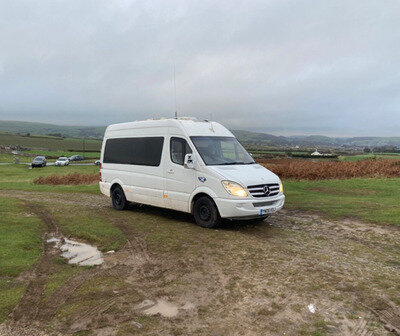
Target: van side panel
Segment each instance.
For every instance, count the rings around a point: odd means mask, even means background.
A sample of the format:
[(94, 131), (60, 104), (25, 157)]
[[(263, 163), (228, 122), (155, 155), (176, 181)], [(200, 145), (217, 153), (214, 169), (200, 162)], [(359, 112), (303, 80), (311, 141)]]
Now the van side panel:
[(164, 197), (164, 190), (165, 186), (164, 177), (164, 165), (166, 154), (166, 149), (167, 143), (165, 135), (167, 132), (167, 127), (143, 128), (116, 130), (107, 132), (103, 142), (102, 157), (104, 161), (104, 150), (107, 139), (118, 138), (143, 137), (164, 137), (163, 147), (159, 166), (148, 166), (128, 164), (102, 163), (102, 178), (105, 185), (112, 186), (116, 181), (121, 183), (128, 201), (136, 202), (146, 204), (163, 207), (165, 206)]

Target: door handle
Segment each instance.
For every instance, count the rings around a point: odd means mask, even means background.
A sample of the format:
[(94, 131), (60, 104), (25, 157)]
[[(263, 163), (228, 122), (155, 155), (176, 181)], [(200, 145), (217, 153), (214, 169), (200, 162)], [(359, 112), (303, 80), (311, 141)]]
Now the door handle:
[(174, 174), (174, 170), (172, 169), (171, 169), (167, 171), (169, 174)]

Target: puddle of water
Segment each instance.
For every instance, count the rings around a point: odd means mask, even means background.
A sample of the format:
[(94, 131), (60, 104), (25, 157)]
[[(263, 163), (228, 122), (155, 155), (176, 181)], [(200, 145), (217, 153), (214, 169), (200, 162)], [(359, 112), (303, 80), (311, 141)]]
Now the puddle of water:
[(87, 244), (76, 242), (72, 240), (66, 238), (62, 240), (58, 238), (53, 237), (48, 239), (47, 238), (47, 242), (52, 243), (63, 252), (61, 256), (67, 259), (69, 264), (75, 264), (83, 266), (90, 266), (103, 264), (103, 260), (101, 252), (94, 246)]
[(174, 317), (178, 315), (178, 306), (176, 305), (163, 300), (158, 300), (156, 304), (155, 304), (149, 308), (145, 309), (143, 312), (147, 315), (151, 316), (159, 314), (165, 317)]

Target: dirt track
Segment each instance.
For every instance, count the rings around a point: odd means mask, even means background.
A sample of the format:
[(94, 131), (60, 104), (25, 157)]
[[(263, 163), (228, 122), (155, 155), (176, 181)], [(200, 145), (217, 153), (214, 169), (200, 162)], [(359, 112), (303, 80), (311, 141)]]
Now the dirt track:
[[(79, 269), (46, 298), (44, 291), (45, 284), (57, 271), (57, 252), (44, 243), (44, 252), (38, 265), (30, 272), (21, 276), (21, 280), (29, 283), (26, 292), (9, 320), (0, 327), (0, 335), (62, 335), (75, 333), (101, 335), (127, 335), (134, 334), (157, 335), (355, 335), (400, 335), (400, 312), (398, 304), (400, 285), (400, 229), (358, 222), (354, 220), (328, 221), (315, 215), (284, 211), (261, 224), (227, 223), (219, 230), (207, 230), (196, 227), (187, 215), (149, 207), (133, 207), (122, 214), (112, 210), (108, 200), (102, 196), (70, 194), (41, 194), (32, 202), (32, 194), (28, 192), (14, 192), (13, 197), (23, 199), (27, 207), (47, 224), (48, 232), (60, 230), (57, 220), (48, 211), (49, 207), (73, 204), (102, 215), (122, 230), (128, 240), (125, 247), (116, 253), (106, 256), (106, 262), (100, 267)], [(145, 316), (143, 300), (152, 306), (160, 298), (178, 307), (177, 317)], [(309, 304), (315, 305), (315, 313), (309, 312)]]

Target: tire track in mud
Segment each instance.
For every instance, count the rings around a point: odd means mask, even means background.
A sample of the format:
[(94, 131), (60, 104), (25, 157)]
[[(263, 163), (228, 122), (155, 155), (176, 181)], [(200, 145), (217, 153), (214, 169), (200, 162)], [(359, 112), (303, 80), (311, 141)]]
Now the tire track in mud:
[(46, 225), (47, 229), (43, 237), (43, 251), (40, 260), (36, 266), (27, 277), (29, 280), (26, 291), (13, 311), (12, 316), (13, 320), (20, 322), (47, 321), (55, 316), (59, 308), (68, 301), (76, 290), (85, 282), (99, 276), (117, 275), (117, 272), (113, 272), (113, 268), (102, 269), (92, 270), (94, 269), (85, 270), (71, 278), (57, 290), (46, 300), (44, 298), (44, 291), (49, 276), (55, 272), (54, 266), (54, 258), (59, 252), (54, 247), (53, 243), (48, 243), (46, 238), (61, 236), (61, 230), (55, 218), (41, 205), (23, 199), (26, 209), (38, 216)]
[(382, 302), (379, 304), (379, 308), (373, 308), (366, 305), (366, 306), (380, 321), (384, 325), (385, 329), (391, 332), (396, 335), (400, 336), (400, 308), (386, 302)]
[(99, 212), (101, 215), (109, 220), (117, 227), (123, 232), (127, 240), (127, 246), (132, 256), (142, 263), (147, 263), (154, 264), (154, 260), (150, 256), (147, 245), (146, 240), (143, 238), (138, 236), (134, 231), (134, 227), (132, 223), (128, 223), (125, 219), (117, 217), (111, 216), (104, 210)]
[(373, 336), (373, 334), (372, 332), (368, 330), (368, 320), (367, 320), (364, 318), (359, 318), (356, 323), (355, 322), (354, 328), (350, 334), (348, 335), (353, 336)]
[[(115, 265), (110, 268), (100, 270), (95, 274), (90, 277), (93, 278), (99, 276), (113, 276), (126, 279), (126, 281), (135, 283), (134, 287), (129, 285), (124, 289), (119, 291), (112, 298), (107, 296), (99, 300), (96, 306), (89, 308), (73, 318), (70, 327), (70, 331), (77, 332), (96, 329), (106, 327), (113, 327), (126, 321), (132, 320), (134, 312), (127, 308), (116, 315), (108, 312), (112, 309), (116, 309), (130, 302), (129, 295), (132, 291), (139, 293), (143, 297), (147, 297), (148, 293), (140, 284), (146, 281), (150, 277), (162, 271), (159, 264), (149, 254), (146, 241), (143, 237), (139, 237), (134, 231), (133, 225), (122, 218), (111, 216), (105, 210), (99, 209), (98, 213), (110, 221), (123, 232), (127, 241), (125, 247), (116, 253), (126, 253), (127, 255)], [(60, 294), (64, 290), (60, 287)], [(69, 286), (66, 290), (72, 290)], [(151, 267), (144, 267), (145, 265)]]
[(24, 294), (17, 305), (12, 312), (11, 316), (15, 321), (19, 321), (23, 323), (32, 321), (37, 319), (42, 304), (42, 300), (45, 286), (53, 268), (53, 260), (55, 253), (52, 244), (46, 241), (46, 237), (50, 234), (56, 236), (60, 234), (60, 231), (56, 221), (43, 207), (35, 203), (23, 200), (25, 207), (40, 218), (47, 226), (47, 230), (43, 238), (43, 251), (39, 261), (35, 267), (30, 273), (29, 278), (30, 279)]

